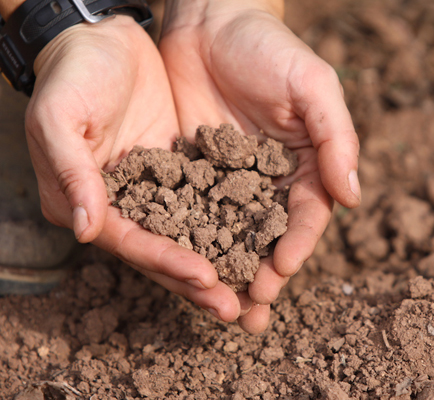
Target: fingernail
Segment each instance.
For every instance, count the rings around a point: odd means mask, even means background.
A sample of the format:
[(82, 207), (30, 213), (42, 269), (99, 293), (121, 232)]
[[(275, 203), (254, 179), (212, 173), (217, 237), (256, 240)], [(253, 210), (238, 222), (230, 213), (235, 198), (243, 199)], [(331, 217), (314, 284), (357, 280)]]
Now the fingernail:
[(359, 200), (361, 199), (361, 191), (359, 182), (356, 170), (351, 170), (348, 177), (350, 188), (352, 192), (356, 195)]
[(74, 208), (73, 213), (73, 226), (76, 239), (79, 240), (79, 239), (84, 231), (89, 225), (89, 220), (88, 215), (85, 209), (80, 205), (78, 207)]
[(223, 320), (220, 317), (218, 312), (216, 312), (218, 311), (212, 308), (208, 308), (207, 311), (213, 315), (215, 317), (220, 320)]
[(190, 279), (185, 281), (192, 286), (193, 286), (200, 289), (206, 289), (206, 288), (199, 280), (195, 279)]

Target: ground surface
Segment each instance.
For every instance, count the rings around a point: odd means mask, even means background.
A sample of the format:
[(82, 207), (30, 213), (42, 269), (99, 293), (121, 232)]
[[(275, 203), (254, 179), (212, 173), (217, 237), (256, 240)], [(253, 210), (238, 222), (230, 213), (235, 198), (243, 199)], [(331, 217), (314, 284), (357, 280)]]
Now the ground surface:
[(413, 399), (422, 400), (434, 398), (434, 240), (434, 175), (432, 151), (434, 146), (434, 7), (432, 0), (334, 1), (308, 0), (303, 3), (291, 0), (286, 19), (297, 33), (338, 70), (361, 141), (360, 176), (364, 191), (363, 206), (352, 212), (336, 206), (333, 220), (313, 256), (293, 279), (274, 305), (270, 326), (264, 334), (256, 336), (245, 334), (234, 324), (222, 324), (183, 299), (168, 293), (106, 255), (87, 247), (79, 270), (71, 273), (67, 281), (47, 296), (0, 298), (0, 399), (39, 399), (214, 399)]

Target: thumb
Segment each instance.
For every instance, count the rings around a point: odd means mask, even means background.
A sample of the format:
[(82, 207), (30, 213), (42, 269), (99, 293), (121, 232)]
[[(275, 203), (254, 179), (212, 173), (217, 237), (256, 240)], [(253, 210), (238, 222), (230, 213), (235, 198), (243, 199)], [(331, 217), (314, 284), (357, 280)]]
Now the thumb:
[(92, 241), (98, 237), (102, 230), (105, 223), (108, 205), (106, 189), (99, 168), (92, 151), (82, 132), (72, 124), (68, 125), (65, 119), (60, 118), (61, 124), (53, 111), (49, 118), (42, 118), (36, 113), (29, 112), (29, 107), (26, 120), (26, 126), (29, 148), (39, 185), (43, 210), (47, 218), (54, 223), (72, 228), (78, 241), (84, 243)]
[(361, 197), (360, 187), (357, 175), (359, 148), (359, 141), (352, 122), (351, 117), (344, 100), (342, 88), (336, 73), (331, 67), (321, 60), (311, 66), (311, 70), (305, 74), (311, 78), (303, 81), (303, 86), (297, 89), (298, 101), (295, 101), (297, 112), (304, 120), (313, 144), (318, 152), (318, 165), (322, 183), (330, 195), (343, 206), (353, 208), (360, 205)]
[(105, 186), (98, 166), (88, 146), (85, 142), (84, 145), (72, 148), (62, 154), (59, 150), (56, 155), (58, 162), (53, 163), (55, 173), (58, 181), (59, 187), (64, 194), (72, 210), (72, 227), (76, 237), (79, 242), (84, 243), (90, 242), (97, 238), (101, 232), (105, 222), (107, 211), (107, 196)]

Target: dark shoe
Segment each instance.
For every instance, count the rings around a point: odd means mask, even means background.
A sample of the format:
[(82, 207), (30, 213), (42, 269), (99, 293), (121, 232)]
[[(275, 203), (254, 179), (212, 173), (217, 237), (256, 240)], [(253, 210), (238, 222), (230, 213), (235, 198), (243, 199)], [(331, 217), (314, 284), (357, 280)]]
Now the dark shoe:
[(24, 113), (28, 100), (24, 95), (15, 92), (0, 78), (0, 264), (0, 295), (13, 294), (38, 294), (46, 292), (53, 288), (62, 278), (65, 273), (65, 268), (70, 264), (77, 249), (78, 245), (72, 232), (52, 225), (46, 221), (41, 212), (36, 179), (28, 152), (24, 129)]

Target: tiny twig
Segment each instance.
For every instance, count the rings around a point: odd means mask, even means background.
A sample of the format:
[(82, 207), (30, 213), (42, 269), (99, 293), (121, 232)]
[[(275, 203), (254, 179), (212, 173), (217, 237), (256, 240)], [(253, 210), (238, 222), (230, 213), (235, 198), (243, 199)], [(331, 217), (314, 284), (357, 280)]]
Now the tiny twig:
[(386, 331), (384, 330), (381, 331), (384, 343), (387, 349), (390, 349), (391, 347), (387, 338)]
[(307, 363), (312, 362), (312, 359), (311, 358), (307, 358), (298, 356), (298, 358), (297, 356), (295, 362), (296, 364), (303, 363)]
[(42, 381), (37, 383), (37, 386), (44, 386), (44, 385), (53, 387), (54, 388), (58, 389), (66, 393), (67, 394), (71, 394), (71, 393), (77, 396), (81, 396), (83, 394), (82, 393), (67, 383), (65, 382), (44, 381)]

